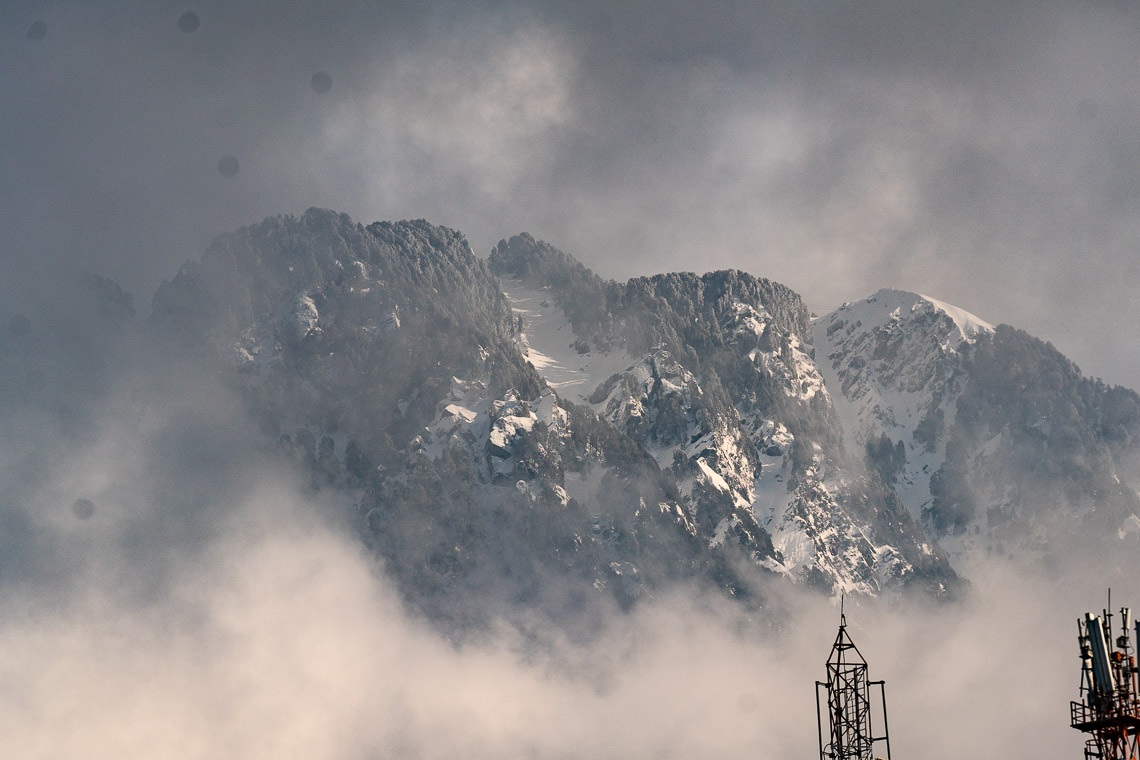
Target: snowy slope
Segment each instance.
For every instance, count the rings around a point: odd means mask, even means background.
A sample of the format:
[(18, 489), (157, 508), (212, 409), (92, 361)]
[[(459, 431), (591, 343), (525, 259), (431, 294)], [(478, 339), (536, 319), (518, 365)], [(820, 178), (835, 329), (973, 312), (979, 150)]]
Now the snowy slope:
[(920, 294), (885, 289), (862, 301), (845, 305), (813, 323), (818, 363), (840, 418), (848, 451), (857, 454), (884, 435), (894, 446), (900, 441), (905, 448), (905, 463), (896, 477), (895, 492), (916, 518), (931, 503), (930, 478), (940, 468), (945, 454), (945, 428), (954, 420), (956, 399), (964, 381), (960, 352), (982, 334), (994, 331), (993, 326), (965, 311)]
[(518, 279), (501, 278), (502, 288), (516, 314), (522, 321), (522, 331), (518, 339), (520, 352), (531, 362), (550, 386), (558, 391), (561, 396), (577, 403), (585, 403), (591, 392), (613, 375), (627, 371), (640, 360), (620, 348), (603, 351), (580, 340), (575, 334), (565, 314), (553, 301), (550, 290), (530, 287)]

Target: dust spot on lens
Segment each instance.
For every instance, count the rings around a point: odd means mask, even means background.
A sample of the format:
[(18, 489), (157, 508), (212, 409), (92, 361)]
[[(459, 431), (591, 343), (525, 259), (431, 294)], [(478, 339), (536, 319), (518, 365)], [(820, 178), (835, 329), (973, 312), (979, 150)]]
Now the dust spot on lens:
[(325, 93), (331, 90), (333, 83), (331, 75), (323, 71), (319, 71), (312, 75), (310, 83), (313, 90), (318, 93)]
[(95, 509), (95, 505), (91, 500), (84, 498), (80, 498), (75, 500), (72, 506), (72, 511), (75, 517), (81, 520), (88, 520), (94, 515)]
[(31, 330), (31, 323), (27, 316), (21, 315), (16, 315), (9, 320), (8, 329), (11, 334), (18, 336), (25, 336), (29, 334)]
[(194, 32), (200, 27), (200, 21), (198, 15), (191, 11), (187, 11), (179, 17), (177, 24), (178, 28), (184, 33), (189, 34)]
[(46, 38), (48, 30), (46, 23), (42, 20), (36, 20), (30, 27), (27, 32), (27, 37), (31, 40), (36, 41), (40, 41)]
[(759, 698), (754, 692), (743, 692), (738, 699), (738, 708), (743, 713), (749, 714), (755, 712), (759, 706)]
[(218, 163), (218, 170), (221, 175), (228, 178), (236, 176), (239, 172), (239, 164), (237, 159), (232, 156), (228, 155), (221, 158)]
[(1077, 108), (1077, 113), (1083, 118), (1093, 120), (1097, 115), (1098, 111), (1098, 107), (1095, 101), (1089, 98), (1084, 98), (1079, 101)]

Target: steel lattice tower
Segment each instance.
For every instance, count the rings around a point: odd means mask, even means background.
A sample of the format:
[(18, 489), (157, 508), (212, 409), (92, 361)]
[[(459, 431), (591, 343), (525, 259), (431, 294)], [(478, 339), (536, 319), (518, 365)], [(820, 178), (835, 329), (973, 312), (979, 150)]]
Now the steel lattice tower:
[[(890, 760), (890, 747), (885, 704), (885, 681), (869, 681), (867, 663), (847, 633), (845, 616), (841, 613), (840, 627), (827, 663), (827, 682), (816, 682), (817, 724), (821, 760), (872, 760), (873, 746), (880, 741), (885, 745), (886, 759)], [(875, 737), (872, 726), (872, 687), (877, 687), (882, 712), (883, 734)], [(829, 732), (825, 741), (823, 729), (821, 687), (825, 689)]]
[[(1084, 752), (1085, 760), (1137, 760), (1140, 756), (1140, 693), (1138, 689), (1136, 659), (1130, 636), (1131, 610), (1122, 607), (1120, 636), (1112, 640), (1112, 613), (1107, 609), (1102, 612), (1104, 620), (1090, 613), (1078, 620), (1078, 638), (1082, 668), (1080, 691), (1081, 701), (1071, 702), (1071, 726), (1089, 735)], [(1140, 621), (1136, 626), (1136, 635), (1140, 641)]]

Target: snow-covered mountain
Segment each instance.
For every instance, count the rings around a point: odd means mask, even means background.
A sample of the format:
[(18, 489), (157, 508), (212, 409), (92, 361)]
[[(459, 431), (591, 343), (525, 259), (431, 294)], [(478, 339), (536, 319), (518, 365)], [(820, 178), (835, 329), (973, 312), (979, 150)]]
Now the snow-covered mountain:
[[(1056, 538), (1085, 534), (1088, 539), (1136, 532), (1140, 505), (1134, 488), (1127, 484), (1137, 431), (1136, 394), (1082, 377), (1078, 369), (1049, 345), (1005, 325), (995, 327), (970, 314), (926, 296), (884, 289), (864, 301), (844, 306), (814, 324), (820, 366), (843, 424), (846, 444), (851, 451), (864, 450), (868, 460), (932, 537), (937, 538), (953, 557), (971, 549), (1006, 552), (1016, 547), (1047, 553)], [(1086, 522), (1098, 527), (1089, 535)]]
[(960, 585), (950, 562), (964, 550), (1042, 545), (1051, 530), (1096, 515), (1096, 536), (1125, 542), (1140, 508), (1123, 470), (1140, 431), (1140, 403), (1134, 393), (1087, 380), (1048, 345), (924, 296), (887, 290), (818, 319), (810, 316), (797, 293), (741, 271), (661, 274), (620, 283), (602, 280), (569, 256), (525, 234), (499, 242), (486, 262), (474, 256), (460, 234), (422, 221), (361, 225), (331, 211), (311, 210), (299, 218), (278, 217), (218, 239), (201, 261), (188, 264), (154, 296), (153, 323), (226, 369), (267, 437), (309, 474), (313, 486), (354, 493), (360, 530), (415, 605), (456, 626), (477, 625), (500, 608), (521, 602), (558, 618), (574, 617), (606, 598), (627, 606), (677, 582), (710, 584), (750, 604), (761, 604), (771, 584), (795, 583), (870, 595), (909, 586), (947, 595)]
[(967, 313), (926, 296), (895, 290), (882, 290), (864, 301), (846, 304), (812, 325), (820, 367), (842, 425), (848, 450), (869, 452), (890, 471), (884, 473), (898, 496), (916, 518), (931, 506), (930, 480), (945, 459), (945, 426), (955, 416), (957, 399), (966, 382), (965, 355), (982, 334), (993, 334), (993, 326)]

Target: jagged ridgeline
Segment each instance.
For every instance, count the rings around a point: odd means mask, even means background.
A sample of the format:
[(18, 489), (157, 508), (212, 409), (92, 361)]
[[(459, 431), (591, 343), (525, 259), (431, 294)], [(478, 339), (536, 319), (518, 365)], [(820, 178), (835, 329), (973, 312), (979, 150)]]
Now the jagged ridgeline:
[(297, 218), (281, 216), (218, 238), (199, 262), (190, 263), (158, 290), (153, 302), (155, 323), (227, 367), (264, 431), (310, 472), (314, 487), (348, 488), (362, 494), (359, 509), (365, 540), (383, 556), (408, 598), (433, 615), (465, 624), (521, 600), (570, 614), (602, 593), (628, 605), (648, 586), (678, 578), (707, 577), (744, 595), (745, 585), (722, 555), (710, 555), (698, 540), (676, 526), (674, 482), (637, 443), (584, 407), (559, 401), (519, 351), (520, 323), (487, 265), (473, 255), (461, 234), (420, 221), (358, 225), (346, 216), (314, 209)]
[(360, 530), (412, 603), (444, 624), (467, 628), (508, 610), (536, 610), (562, 621), (587, 620), (598, 602), (626, 605), (678, 583), (703, 584), (756, 605), (768, 584), (785, 583), (872, 594), (907, 586), (950, 595), (961, 583), (948, 561), (968, 552), (1040, 547), (1053, 530), (1124, 542), (1140, 525), (1140, 505), (1128, 480), (1140, 430), (1140, 401), (1133, 392), (1086, 379), (1048, 344), (916, 294), (888, 290), (815, 319), (791, 289), (742, 272), (672, 273), (617, 282), (601, 279), (568, 255), (525, 234), (499, 242), (486, 262), (477, 258), (459, 233), (421, 221), (361, 225), (335, 212), (312, 209), (299, 218), (281, 216), (219, 238), (200, 261), (186, 264), (153, 298), (155, 325), (223, 367), (267, 437), (318, 488), (353, 493)]
[[(740, 273), (663, 276), (621, 284), (602, 282), (569, 257), (523, 236), (499, 246), (488, 265), (473, 255), (461, 234), (420, 221), (361, 225), (340, 214), (312, 209), (299, 218), (278, 217), (224, 236), (158, 290), (153, 302), (154, 323), (224, 365), (267, 436), (308, 471), (313, 487), (350, 489), (359, 495), (360, 529), (412, 601), (437, 618), (465, 625), (522, 602), (559, 617), (578, 615), (599, 598), (624, 604), (680, 581), (708, 583), (742, 599), (758, 600), (764, 585), (786, 576), (811, 583), (874, 592), (896, 583), (951, 584), (955, 576), (934, 551), (923, 550), (910, 516), (865, 476), (829, 482), (843, 466), (842, 437), (810, 357), (809, 317), (794, 292)], [(543, 290), (573, 325), (563, 347), (577, 357), (595, 357), (616, 369), (593, 382), (558, 384), (534, 367), (536, 316), (526, 314), (492, 268), (515, 284)]]
[(603, 280), (566, 254), (525, 234), (499, 242), (488, 260), (509, 293), (530, 301), (529, 318), (564, 320), (572, 331), (570, 348), (579, 355), (554, 362), (546, 355), (567, 348), (545, 334), (541, 362), (565, 367), (601, 355), (613, 366), (629, 365), (619, 372), (546, 373), (568, 398), (577, 395), (611, 424), (642, 445), (677, 482), (683, 514), (693, 517), (690, 531), (711, 545), (735, 543), (752, 548), (760, 566), (818, 586), (874, 593), (891, 586), (917, 584), (942, 593), (955, 586), (956, 576), (890, 489), (846, 454), (843, 433), (814, 358), (811, 316), (796, 293), (777, 283), (737, 271), (663, 274), (619, 283)]

